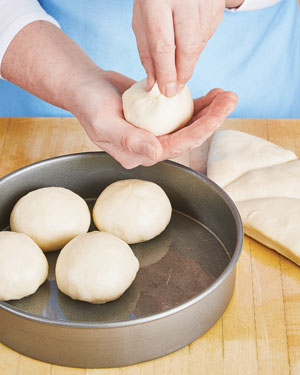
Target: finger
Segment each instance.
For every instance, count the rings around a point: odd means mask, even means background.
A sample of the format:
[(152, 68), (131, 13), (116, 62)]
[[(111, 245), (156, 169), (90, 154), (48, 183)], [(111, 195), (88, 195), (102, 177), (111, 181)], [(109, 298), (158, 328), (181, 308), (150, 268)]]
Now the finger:
[(101, 129), (96, 136), (96, 140), (94, 136), (94, 142), (100, 143), (101, 142), (107, 142), (112, 144), (116, 146), (121, 150), (142, 155), (143, 156), (156, 162), (159, 160), (162, 154), (162, 148), (160, 143), (156, 137), (148, 131), (141, 129), (139, 129), (130, 124), (126, 121), (120, 118), (110, 120), (110, 123), (106, 123), (106, 127)]
[(215, 88), (215, 89), (210, 90), (205, 96), (198, 98), (194, 100), (194, 113), (196, 114), (203, 109), (208, 106), (219, 93), (223, 93), (224, 91), (224, 90), (219, 88)]
[(203, 33), (201, 32), (200, 25), (199, 12), (195, 10), (195, 5), (186, 3), (186, 6), (175, 9), (174, 14), (174, 24), (176, 48), (176, 61), (178, 92), (183, 88), (186, 83), (192, 76), (194, 68), (202, 50), (206, 43)]
[(100, 143), (96, 143), (101, 149), (105, 151), (109, 154), (116, 160), (125, 168), (127, 169), (131, 169), (141, 165), (146, 166), (154, 165), (156, 162), (140, 154), (133, 153), (129, 151), (123, 149), (109, 142), (98, 142)]
[(193, 123), (194, 122), (205, 115), (206, 115), (210, 107), (210, 105), (217, 95), (225, 92), (224, 90), (220, 89), (217, 88), (210, 91), (205, 97), (199, 98), (194, 101), (194, 114), (192, 118), (189, 123)]
[(225, 92), (223, 93), (219, 93), (213, 100), (208, 110), (206, 115), (200, 118), (192, 124), (172, 134), (159, 137), (161, 143), (164, 151), (162, 157), (162, 159), (172, 158), (201, 145), (223, 122), (228, 115), (230, 114), (237, 104), (237, 95), (231, 92)]
[(165, 4), (153, 2), (148, 8), (146, 25), (147, 29), (147, 38), (155, 67), (155, 74), (157, 82), (161, 92), (166, 96), (171, 97), (175, 96), (177, 91), (177, 76), (175, 62), (175, 43), (172, 10)]
[[(195, 121), (201, 117), (202, 117), (208, 113), (210, 108), (209, 104), (208, 106), (199, 111), (198, 114), (193, 117), (194, 122)], [(232, 94), (233, 96), (233, 100), (236, 100), (236, 104), (232, 104), (232, 107), (230, 105), (231, 110), (229, 114), (227, 116), (234, 110), (237, 104), (238, 98), (238, 96), (233, 92), (227, 92), (228, 94)]]
[(140, 20), (132, 23), (133, 30), (136, 38), (137, 46), (141, 62), (144, 67), (147, 74), (147, 90), (149, 91), (154, 85), (156, 81), (155, 71), (155, 67), (153, 59), (151, 53), (150, 48), (145, 31), (143, 25), (140, 25)]
[(235, 93), (231, 91), (224, 91), (223, 93), (219, 93), (214, 100), (208, 110), (207, 115), (208, 116), (218, 117), (221, 118), (223, 117), (223, 120), (233, 111), (236, 106), (238, 102), (238, 95)]

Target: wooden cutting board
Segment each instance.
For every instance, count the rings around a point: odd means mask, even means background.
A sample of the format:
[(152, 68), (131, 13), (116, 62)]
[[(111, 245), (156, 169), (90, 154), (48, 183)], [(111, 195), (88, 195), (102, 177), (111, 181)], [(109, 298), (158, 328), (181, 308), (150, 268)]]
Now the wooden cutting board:
[[(154, 375), (184, 375), (209, 374), (216, 375), (300, 375), (300, 268), (280, 255), (249, 238), (245, 237), (242, 254), (238, 263), (236, 288), (232, 301), (222, 318), (203, 336), (183, 349), (157, 360), (117, 369), (76, 369), (47, 364), (26, 357), (0, 344), (0, 375)], [(0, 118), (0, 177), (12, 171), (30, 163), (60, 155), (77, 152), (98, 150), (87, 137), (76, 119), (64, 118)], [(228, 119), (221, 128), (241, 130), (268, 140), (293, 151), (300, 157), (300, 120)], [(205, 173), (209, 140), (201, 147), (183, 155), (175, 160)]]

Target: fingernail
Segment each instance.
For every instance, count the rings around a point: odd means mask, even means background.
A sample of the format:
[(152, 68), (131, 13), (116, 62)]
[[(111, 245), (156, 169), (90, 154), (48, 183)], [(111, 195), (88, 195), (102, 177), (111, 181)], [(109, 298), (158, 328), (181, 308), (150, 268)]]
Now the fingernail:
[(155, 80), (151, 79), (148, 78), (147, 83), (147, 91), (150, 91), (153, 87), (155, 83)]
[(141, 145), (141, 153), (153, 160), (156, 160), (157, 156), (157, 151), (156, 147), (149, 143), (145, 142), (144, 141)]
[(165, 96), (169, 97), (170, 98), (175, 96), (177, 92), (177, 84), (175, 83), (170, 83), (165, 86)]
[(178, 84), (177, 87), (177, 93), (180, 93), (183, 89), (185, 86), (185, 84)]

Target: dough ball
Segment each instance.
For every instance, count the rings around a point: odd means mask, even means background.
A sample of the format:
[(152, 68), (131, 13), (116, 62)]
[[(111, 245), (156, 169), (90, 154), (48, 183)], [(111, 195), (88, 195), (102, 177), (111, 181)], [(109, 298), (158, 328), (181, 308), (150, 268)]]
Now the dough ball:
[(93, 210), (93, 217), (95, 224), (98, 229), (115, 235), (130, 244), (146, 241), (155, 237), (161, 233), (166, 227), (170, 221), (172, 212), (172, 208), (169, 199), (161, 187), (152, 182), (135, 179), (117, 181), (110, 185), (102, 192), (97, 200)]
[(175, 97), (169, 98), (163, 95), (160, 91), (157, 82), (150, 91), (147, 91), (147, 78), (141, 81), (136, 83), (123, 93), (122, 97), (124, 116), (127, 121), (137, 127), (147, 130), (157, 136), (170, 133), (183, 127), (192, 117), (194, 110), (194, 104), (191, 93), (187, 86), (179, 93)]
[(99, 304), (114, 300), (121, 296), (134, 280), (139, 267), (139, 262), (128, 245), (120, 239), (108, 233), (95, 231), (78, 236), (68, 243), (62, 250), (59, 255), (56, 266), (56, 279), (59, 290), (73, 299)]
[(10, 226), (13, 231), (27, 234), (39, 245), (42, 250), (46, 252), (60, 249), (76, 236), (87, 232), (89, 228), (91, 219), (89, 209), (84, 199), (73, 192), (67, 189), (60, 187), (47, 187), (32, 191), (20, 199), (13, 208), (10, 219)]
[(0, 300), (10, 300), (19, 299), (29, 295), (33, 294), (46, 279), (48, 272), (48, 265), (46, 257), (36, 243), (31, 238), (24, 234), (6, 231), (2, 231), (0, 234)]

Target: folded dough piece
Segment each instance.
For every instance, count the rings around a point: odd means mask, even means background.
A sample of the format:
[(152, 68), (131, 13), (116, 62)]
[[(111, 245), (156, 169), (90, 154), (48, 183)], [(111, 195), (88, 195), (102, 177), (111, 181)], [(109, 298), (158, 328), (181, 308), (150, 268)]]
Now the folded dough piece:
[(248, 172), (236, 180), (224, 187), (224, 189), (234, 201), (240, 201), (260, 198), (283, 197), (300, 199), (300, 160), (290, 162), (263, 168), (256, 169)]
[(299, 233), (300, 215), (300, 199), (282, 198), (272, 198), (249, 200), (236, 203), (238, 209), (242, 218), (245, 233), (265, 245), (275, 250), (284, 256), (288, 258), (300, 266), (300, 237)]
[(232, 130), (221, 130), (216, 133), (212, 140), (208, 156), (207, 176), (222, 187), (228, 184), (250, 170), (283, 163), (297, 159), (297, 156), (291, 151), (280, 147), (263, 139), (243, 132)]

